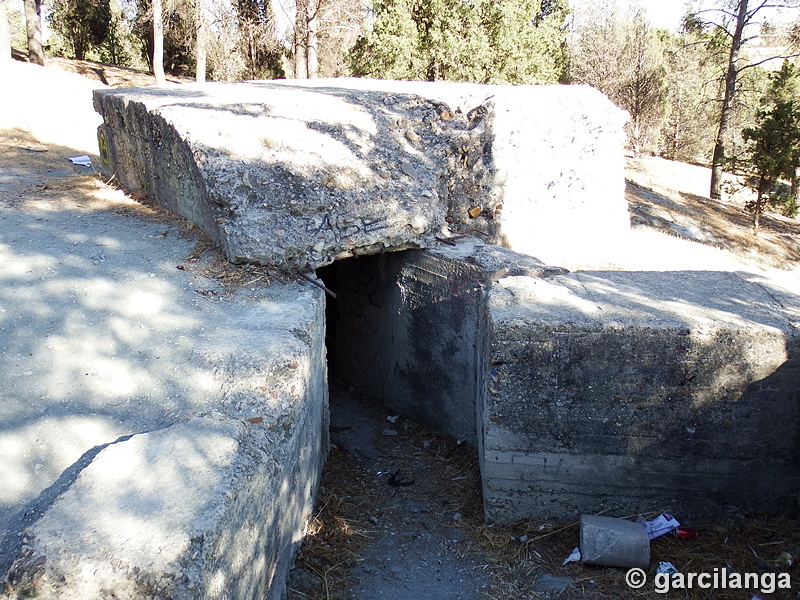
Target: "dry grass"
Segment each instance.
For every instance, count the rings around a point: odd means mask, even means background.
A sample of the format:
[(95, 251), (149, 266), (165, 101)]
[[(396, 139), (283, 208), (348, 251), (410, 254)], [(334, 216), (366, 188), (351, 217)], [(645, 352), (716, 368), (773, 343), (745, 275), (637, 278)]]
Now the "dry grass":
[(0, 200), (8, 207), (20, 210), (33, 210), (49, 213), (68, 211), (87, 213), (102, 211), (141, 219), (166, 226), (160, 237), (167, 237), (169, 230), (177, 231), (182, 237), (196, 241), (194, 247), (183, 263), (177, 267), (205, 277), (220, 285), (219, 291), (205, 293), (228, 297), (244, 287), (296, 280), (296, 276), (282, 272), (275, 267), (250, 264), (237, 265), (229, 263), (212, 240), (191, 222), (167, 210), (145, 195), (125, 191), (116, 179), (88, 169), (64, 176), (63, 169), (70, 168), (68, 158), (75, 155), (75, 150), (56, 145), (43, 143), (29, 132), (20, 129), (0, 130), (0, 161), (9, 165), (23, 165), (32, 175), (27, 178), (21, 177), (14, 186), (7, 186), (0, 190)]
[[(626, 194), (633, 223), (648, 226), (666, 234), (681, 237), (671, 225), (683, 226), (697, 232), (705, 239), (694, 242), (729, 251), (741, 259), (764, 268), (791, 269), (800, 266), (800, 221), (772, 212), (764, 212), (758, 232), (753, 230), (753, 215), (743, 207), (750, 195), (743, 192), (719, 202), (686, 190), (696, 190), (705, 180), (705, 170), (697, 167), (652, 158), (648, 160), (628, 160)], [(684, 189), (672, 189), (679, 183)], [(654, 222), (647, 217), (657, 217)]]
[[(87, 78), (98, 81), (111, 87), (141, 87), (155, 85), (155, 77), (149, 72), (87, 60), (80, 60), (47, 55), (45, 59), (46, 68), (53, 68), (78, 74)], [(24, 62), (28, 62), (27, 51), (19, 49), (12, 49), (12, 55), (14, 59)], [(184, 77), (177, 77), (170, 75), (166, 80), (177, 83), (187, 83), (195, 80)]]

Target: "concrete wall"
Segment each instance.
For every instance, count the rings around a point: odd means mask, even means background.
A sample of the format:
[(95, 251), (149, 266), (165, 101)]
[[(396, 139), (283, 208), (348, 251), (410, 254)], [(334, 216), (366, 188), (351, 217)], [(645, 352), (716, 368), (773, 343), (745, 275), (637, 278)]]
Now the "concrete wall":
[(732, 505), (759, 514), (796, 514), (800, 480), (800, 347), (798, 298), (770, 283), (737, 274), (716, 272), (650, 273), (600, 272), (567, 274), (511, 252), (497, 257), (495, 249), (466, 241), (456, 247), (359, 259), (339, 268), (339, 325), (336, 356), (339, 367), (353, 383), (399, 410), (476, 444), (480, 453), (486, 518), (501, 521), (535, 518), (570, 520), (581, 514), (609, 510), (619, 514), (671, 509), (687, 518), (723, 519)]
[(482, 469), (486, 517), (510, 521), (529, 516), (558, 519), (610, 509), (616, 514), (669, 509), (688, 518), (723, 519), (732, 505), (761, 514), (796, 514), (800, 487), (798, 453), (800, 438), (800, 346), (796, 310), (775, 299), (774, 290), (731, 273), (648, 273), (598, 272), (558, 276), (544, 280), (513, 276), (499, 281), (489, 294), (492, 371), (484, 402)]
[(437, 238), (452, 231), (479, 230), (491, 240), (524, 252), (573, 247), (629, 229), (629, 220), (623, 192), (623, 126), (626, 115), (595, 89), (584, 86), (490, 86), (474, 84), (330, 79), (326, 80), (189, 85), (179, 87), (102, 90), (95, 93), (95, 107), (105, 120), (99, 131), (102, 165), (130, 190), (146, 194), (164, 206), (198, 224), (234, 262), (249, 261), (305, 270), (323, 266), (337, 259), (394, 250), (435, 247)]

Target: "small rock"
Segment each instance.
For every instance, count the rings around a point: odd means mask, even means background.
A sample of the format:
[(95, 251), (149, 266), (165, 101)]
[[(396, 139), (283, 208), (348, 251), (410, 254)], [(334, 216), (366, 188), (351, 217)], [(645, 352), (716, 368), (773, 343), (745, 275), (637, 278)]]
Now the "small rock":
[(416, 132), (410, 129), (406, 131), (405, 135), (408, 140), (413, 143), (419, 141), (420, 137)]
[(419, 179), (419, 173), (411, 163), (403, 161), (400, 165), (400, 170), (405, 174), (415, 179)]

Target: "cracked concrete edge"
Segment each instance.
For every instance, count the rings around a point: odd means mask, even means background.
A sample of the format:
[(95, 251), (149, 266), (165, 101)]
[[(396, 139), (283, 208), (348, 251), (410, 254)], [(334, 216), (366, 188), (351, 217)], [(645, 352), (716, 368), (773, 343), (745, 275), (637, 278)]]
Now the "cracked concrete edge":
[[(295, 323), (289, 334), (295, 343), (280, 341), (272, 348), (260, 336), (242, 332), (219, 347), (210, 340), (199, 342), (198, 356), (217, 365), (215, 376), (221, 386), (219, 408), (155, 430), (128, 435), (88, 451), (30, 506), (6, 542), (17, 546), (12, 564), (5, 570), (5, 598), (20, 598), (34, 592), (41, 598), (213, 599), (231, 598), (276, 600), (284, 595), (286, 578), (312, 507), (328, 446), (327, 381), (324, 340), (324, 293), (307, 285), (300, 294), (308, 303), (301, 319), (282, 313), (279, 302), (265, 308), (280, 325)], [(231, 353), (237, 344), (247, 347), (238, 357)]]
[(579, 271), (572, 273), (552, 273), (544, 278), (513, 274), (499, 279), (491, 290), (489, 302), (495, 322), (518, 320), (545, 325), (557, 323), (601, 327), (625, 327), (633, 325), (644, 327), (701, 330), (732, 326), (741, 328), (766, 327), (791, 335), (800, 316), (796, 308), (796, 292), (780, 287), (767, 278), (744, 273), (704, 271), (656, 272)]

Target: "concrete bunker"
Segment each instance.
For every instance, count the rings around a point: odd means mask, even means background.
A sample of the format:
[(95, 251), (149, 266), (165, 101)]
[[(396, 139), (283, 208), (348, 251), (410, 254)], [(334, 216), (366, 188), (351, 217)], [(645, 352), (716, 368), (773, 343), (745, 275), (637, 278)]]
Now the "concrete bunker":
[[(309, 275), (314, 269), (337, 290), (331, 351), (337, 369), (357, 386), (398, 410), (475, 444), (479, 453), (486, 518), (499, 521), (534, 517), (564, 520), (610, 508), (626, 513), (659, 507), (715, 519), (734, 503), (762, 512), (796, 513), (799, 475), (800, 311), (797, 297), (756, 276), (728, 273), (655, 273), (569, 272), (532, 258), (553, 246), (567, 250), (579, 239), (599, 247), (629, 228), (622, 173), (622, 113), (594, 89), (567, 86), (519, 87), (339, 80), (310, 82), (264, 82), (96, 92), (94, 104), (105, 120), (99, 131), (104, 167), (132, 191), (143, 193), (198, 225), (233, 262), (254, 261)], [(225, 421), (229, 462), (221, 461), (220, 478), (237, 486), (214, 496), (205, 532), (182, 531), (189, 545), (175, 549), (175, 561), (151, 567), (176, 598), (279, 598), (313, 494), (327, 443), (322, 290), (302, 282), (276, 287), (255, 308), (264, 312), (264, 329), (274, 328), (297, 347), (296, 356), (242, 357), (215, 338), (214, 348), (228, 348), (219, 361), (221, 411), (195, 417)], [(65, 557), (45, 564), (57, 583), (65, 572), (88, 572), (105, 564), (104, 590), (126, 590), (133, 584), (125, 577), (139, 557), (117, 569), (100, 546), (95, 554), (61, 552), (67, 543), (55, 528), (48, 545), (34, 541), (31, 552)], [(88, 597), (70, 578), (65, 585), (41, 591), (41, 597)], [(243, 337), (253, 335), (245, 314), (230, 316)], [(139, 540), (129, 549), (132, 556), (148, 557), (150, 540)], [(257, 481), (275, 482), (278, 492), (259, 495)], [(292, 382), (283, 369), (300, 365), (304, 379)], [(74, 499), (91, 480), (87, 477), (63, 497)], [(156, 451), (160, 436), (134, 440)], [(243, 565), (260, 565), (253, 577), (241, 578)], [(260, 534), (265, 522), (284, 525), (270, 528), (268, 544)], [(235, 590), (223, 588), (228, 577), (242, 582)], [(291, 310), (302, 294), (307, 312)], [(92, 489), (102, 488), (104, 473), (99, 473)], [(50, 510), (72, 510), (63, 500)], [(299, 494), (301, 502), (280, 501)]]

